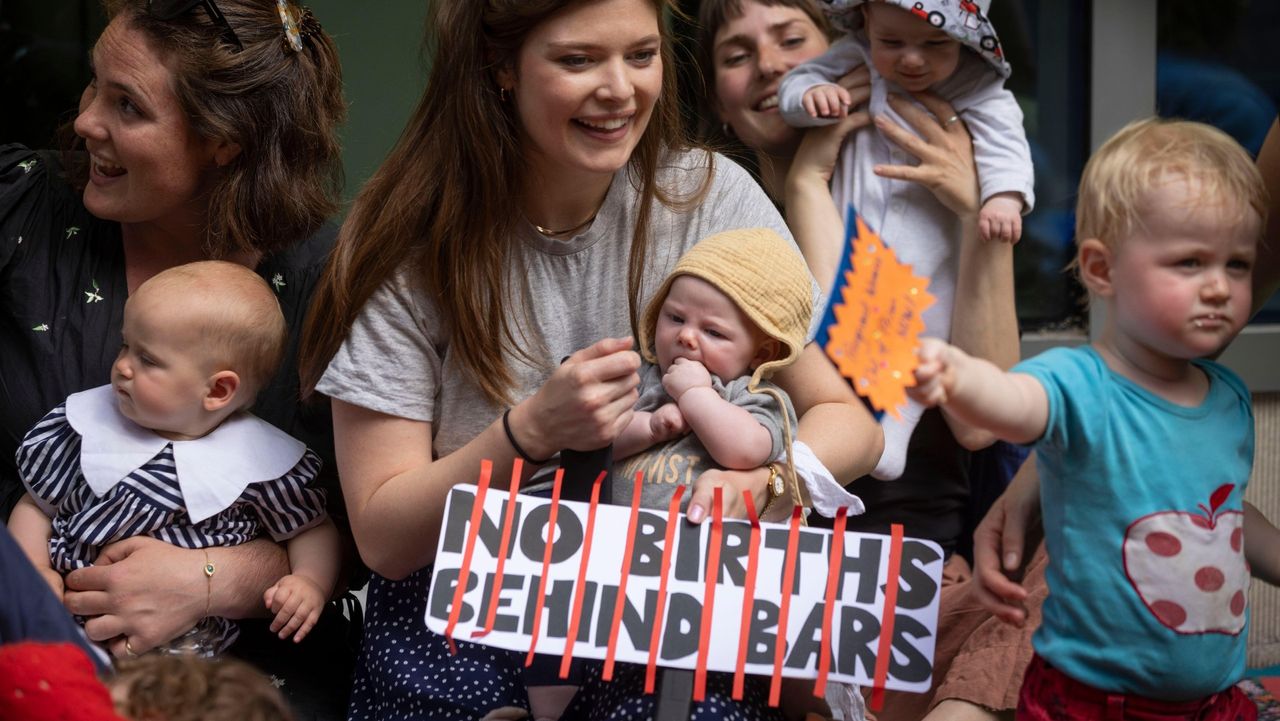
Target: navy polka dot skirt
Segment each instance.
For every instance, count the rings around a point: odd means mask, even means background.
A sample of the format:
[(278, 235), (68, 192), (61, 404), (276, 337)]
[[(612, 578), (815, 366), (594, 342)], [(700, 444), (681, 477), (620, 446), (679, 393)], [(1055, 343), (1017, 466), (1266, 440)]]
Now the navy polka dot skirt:
[[(601, 663), (592, 663), (587, 666), (583, 685), (563, 716), (561, 721), (638, 721), (652, 719), (656, 711), (657, 694), (644, 695), (645, 666), (631, 664), (617, 664), (612, 682), (606, 682), (601, 679)], [(742, 703), (731, 699), (733, 675), (725, 673), (708, 673), (705, 701), (691, 704), (690, 719), (698, 721), (771, 721), (784, 719), (779, 710), (767, 707), (768, 679), (748, 676)]]
[(451, 655), (445, 636), (428, 631), (424, 622), (431, 571), (429, 566), (400, 581), (392, 581), (373, 574), (369, 581), (363, 645), (357, 662), (348, 717), (351, 721), (382, 720), (476, 720), (492, 709), (507, 706), (529, 707), (515, 653), (457, 640), (458, 655)]
[[(427, 630), (424, 619), (431, 571), (429, 566), (398, 582), (372, 575), (369, 583), (363, 645), (357, 662), (348, 718), (352, 721), (429, 720), (435, 721), (458, 720), (474, 721), (497, 707), (513, 706), (527, 709), (529, 705), (522, 677), (524, 655), (457, 640), (458, 655), (451, 655), (445, 637)], [(643, 694), (644, 666), (618, 663), (613, 682), (604, 682), (600, 677), (601, 663), (585, 662), (583, 685), (563, 717), (565, 721), (618, 721), (653, 718), (657, 696)], [(705, 701), (693, 704), (690, 718), (699, 721), (770, 721), (783, 718), (779, 711), (766, 706), (768, 679), (749, 676), (743, 703), (731, 700), (732, 674), (710, 673)]]

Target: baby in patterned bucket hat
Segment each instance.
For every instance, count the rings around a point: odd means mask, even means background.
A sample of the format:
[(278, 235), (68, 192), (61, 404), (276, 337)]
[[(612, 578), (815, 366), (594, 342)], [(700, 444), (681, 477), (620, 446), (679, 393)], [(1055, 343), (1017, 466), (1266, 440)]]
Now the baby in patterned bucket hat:
[[(858, 66), (868, 66), (872, 91), (866, 108), (873, 117), (887, 116), (903, 128), (911, 128), (888, 104), (891, 94), (910, 100), (911, 94), (929, 91), (952, 103), (956, 114), (936, 119), (944, 132), (962, 132), (961, 120), (972, 137), (980, 187), (981, 209), (977, 219), (959, 217), (921, 184), (878, 176), (876, 166), (912, 164), (911, 156), (885, 138), (874, 126), (863, 127), (849, 136), (837, 161), (830, 188), (841, 213), (850, 204), (916, 274), (928, 278), (936, 303), (922, 314), (928, 336), (949, 340), (960, 244), (967, 223), (976, 223), (983, 240), (1015, 243), (1021, 235), (1021, 216), (1033, 206), (1033, 170), (1021, 110), (1003, 82), (1011, 74), (995, 30), (987, 14), (991, 0), (822, 0), (823, 10), (844, 33), (826, 53), (794, 68), (781, 82), (778, 97), (784, 120), (796, 127), (833, 124), (850, 112), (851, 95), (837, 81)], [(885, 480), (902, 474), (908, 441), (923, 409), (912, 400), (901, 419), (882, 418), (886, 446), (873, 475)]]

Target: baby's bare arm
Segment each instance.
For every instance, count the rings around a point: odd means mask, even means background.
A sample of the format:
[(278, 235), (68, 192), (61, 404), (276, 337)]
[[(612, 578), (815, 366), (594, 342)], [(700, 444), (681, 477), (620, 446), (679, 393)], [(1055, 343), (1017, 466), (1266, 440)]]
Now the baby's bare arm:
[(282, 638), (294, 635), (295, 642), (301, 640), (317, 622), (325, 604), (334, 591), (340, 569), (342, 554), (340, 535), (332, 522), (327, 516), (322, 522), (298, 534), (287, 542), (291, 573), (283, 577), (264, 593), (264, 603), (275, 615), (270, 628)]
[(662, 381), (667, 393), (675, 399), (690, 431), (694, 433), (710, 455), (721, 467), (731, 470), (748, 470), (761, 467), (768, 459), (772, 451), (772, 439), (768, 430), (745, 410), (723, 399), (713, 387), (711, 375), (701, 362), (678, 357), (665, 372)]

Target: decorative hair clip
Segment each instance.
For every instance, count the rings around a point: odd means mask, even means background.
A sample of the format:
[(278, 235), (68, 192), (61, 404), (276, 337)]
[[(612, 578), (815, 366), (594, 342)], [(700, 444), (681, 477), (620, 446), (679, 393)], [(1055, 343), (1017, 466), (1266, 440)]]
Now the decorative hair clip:
[(309, 7), (299, 6), (298, 11), (298, 19), (294, 21), (294, 15), (289, 11), (288, 0), (277, 0), (277, 7), (284, 30), (284, 40), (286, 45), (295, 52), (301, 52), (303, 48), (303, 41), (321, 32), (322, 28)]
[(283, 27), (286, 41), (289, 47), (296, 52), (301, 52), (303, 49), (302, 38), (297, 25), (289, 11), (287, 0), (277, 0), (277, 7)]

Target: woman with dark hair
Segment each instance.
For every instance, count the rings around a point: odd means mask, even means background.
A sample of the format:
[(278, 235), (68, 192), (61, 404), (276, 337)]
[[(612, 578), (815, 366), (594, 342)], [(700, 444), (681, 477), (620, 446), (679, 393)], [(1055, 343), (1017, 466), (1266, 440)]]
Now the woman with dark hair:
[[(785, 125), (777, 109), (777, 89), (782, 76), (791, 68), (826, 51), (831, 30), (814, 0), (702, 0), (699, 56), (710, 93), (704, 116), (718, 121), (717, 130), (754, 153), (763, 186), (784, 210), (797, 241), (819, 283), (833, 279), (843, 236), (843, 217), (832, 201), (828, 183), (844, 136), (872, 120), (863, 112), (854, 112), (838, 124), (803, 132)], [(866, 503), (866, 514), (849, 519), (851, 529), (887, 533), (891, 523), (903, 523), (908, 535), (936, 540), (950, 556), (944, 577), (932, 694), (889, 693), (879, 719), (988, 719), (1013, 710), (1023, 670), (1031, 657), (1030, 630), (1005, 626), (979, 605), (966, 561), (954, 552), (961, 539), (969, 506), (970, 450), (988, 446), (992, 437), (955, 424), (940, 411), (927, 412), (909, 443), (903, 477), (888, 483), (864, 476), (848, 487)], [(944, 127), (939, 120), (954, 115), (946, 102), (925, 93), (912, 102), (898, 97), (893, 107), (914, 126), (908, 131), (883, 118), (878, 130), (919, 163), (882, 168), (883, 177), (925, 184), (945, 206), (961, 217), (976, 217), (978, 195), (971, 143), (963, 122)], [(952, 338), (972, 353), (1008, 367), (1018, 359), (1017, 330), (1013, 296), (1012, 257), (1008, 244), (983, 243), (968, 223), (961, 245)], [(862, 68), (841, 80), (859, 106), (869, 96), (868, 77)]]
[[(453, 484), (476, 477), (482, 458), (505, 470), (517, 456), (534, 468), (563, 450), (593, 450), (610, 444), (629, 419), (637, 396), (639, 358), (631, 346), (637, 316), (681, 254), (704, 236), (739, 227), (768, 227), (789, 238), (787, 227), (750, 177), (736, 165), (687, 143), (678, 113), (665, 0), (439, 0), (433, 4), (428, 42), (435, 59), (424, 95), (398, 145), (360, 194), (342, 230), (308, 326), (302, 377), (332, 399), (338, 460), (356, 545), (372, 570), (366, 633), (353, 691), (352, 718), (476, 718), (500, 706), (528, 707), (516, 663), (508, 654), (459, 641), (457, 655), (422, 623), (446, 494)], [(774, 379), (789, 394), (800, 417), (799, 434), (838, 478), (851, 479), (869, 470), (880, 453), (880, 437), (870, 416), (813, 345)], [(651, 716), (654, 697), (641, 694), (643, 672), (629, 667), (608, 684), (589, 674), (568, 714), (602, 718)], [(727, 484), (726, 513), (743, 515), (741, 488), (750, 488), (760, 507), (767, 501), (767, 469), (709, 472), (695, 481), (687, 515), (696, 523), (706, 518), (715, 487)], [(729, 684), (720, 677), (694, 711), (695, 718), (766, 716), (760, 685), (752, 684), (747, 703), (730, 701)]]
[[(121, 342), (121, 313), (131, 291), (161, 270), (195, 260), (220, 258), (253, 268), (273, 285), (291, 330), (291, 344), (281, 371), (259, 395), (254, 413), (331, 456), (332, 442), (324, 409), (304, 409), (298, 402), (296, 360), (297, 335), (333, 238), (320, 225), (336, 208), (341, 176), (337, 129), (345, 114), (336, 48), (309, 11), (294, 4), (251, 0), (112, 0), (106, 4), (110, 22), (91, 52), (94, 77), (81, 98), (73, 146), (63, 153), (34, 151), (18, 146), (0, 146), (0, 348), (0, 518), (7, 518), (21, 490), (13, 452), (28, 429), (68, 394), (107, 383)], [(106, 547), (97, 565), (68, 574), (65, 603), (70, 611), (88, 618), (84, 630), (118, 656), (140, 653), (170, 640), (208, 614), (244, 619), (264, 615), (263, 592), (289, 569), (284, 549), (267, 539), (202, 553), (141, 536)], [(284, 691), (315, 706), (343, 703), (342, 657), (275, 641), (263, 622), (256, 635), (247, 624), (235, 651), (268, 662), (269, 669), (288, 680)], [(273, 664), (326, 654), (334, 676), (311, 678)], [(317, 628), (317, 645), (329, 637)], [(334, 487), (330, 504), (341, 503)]]

